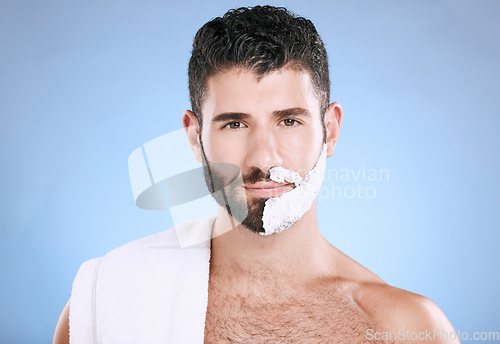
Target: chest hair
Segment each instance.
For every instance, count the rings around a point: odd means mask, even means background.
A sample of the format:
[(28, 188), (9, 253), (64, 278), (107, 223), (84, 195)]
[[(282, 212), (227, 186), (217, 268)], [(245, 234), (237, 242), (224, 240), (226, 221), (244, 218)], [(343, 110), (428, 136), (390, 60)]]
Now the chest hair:
[(213, 283), (209, 286), (209, 293), (205, 329), (205, 344), (220, 343), (358, 343), (384, 343), (380, 341), (367, 341), (366, 336), (366, 329), (374, 329), (374, 325), (354, 300), (348, 288), (341, 283), (329, 283), (312, 289), (291, 291), (282, 286), (266, 293), (256, 292), (238, 293)]

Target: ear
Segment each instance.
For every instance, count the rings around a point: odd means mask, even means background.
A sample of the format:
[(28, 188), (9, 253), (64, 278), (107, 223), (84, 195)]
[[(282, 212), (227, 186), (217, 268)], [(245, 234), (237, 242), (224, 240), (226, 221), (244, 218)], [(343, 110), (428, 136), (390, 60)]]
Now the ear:
[(201, 153), (200, 134), (200, 129), (199, 122), (197, 118), (193, 112), (189, 110), (185, 110), (183, 114), (182, 122), (190, 145), (193, 150), (196, 160), (201, 163), (202, 161)]
[(333, 101), (326, 110), (324, 118), (326, 131), (327, 157), (333, 156), (335, 146), (338, 138), (341, 124), (343, 117), (343, 113), (342, 108), (339, 103)]

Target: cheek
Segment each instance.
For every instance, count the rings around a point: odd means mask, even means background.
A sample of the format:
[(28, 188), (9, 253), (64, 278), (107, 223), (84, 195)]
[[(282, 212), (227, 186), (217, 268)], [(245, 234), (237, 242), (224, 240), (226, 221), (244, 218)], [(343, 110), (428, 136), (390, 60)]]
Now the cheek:
[(312, 127), (310, 127), (302, 131), (297, 131), (286, 137), (286, 140), (283, 140), (281, 146), (282, 147), (281, 152), (285, 165), (284, 167), (298, 172), (303, 176), (313, 168), (316, 163), (323, 145), (323, 131), (321, 125)]
[(213, 162), (238, 163), (238, 157), (242, 157), (241, 147), (244, 147), (244, 142), (238, 142), (238, 136), (229, 137), (226, 135), (222, 135), (219, 133), (215, 133), (209, 130), (203, 130), (202, 135), (202, 139), (204, 150), (208, 160)]

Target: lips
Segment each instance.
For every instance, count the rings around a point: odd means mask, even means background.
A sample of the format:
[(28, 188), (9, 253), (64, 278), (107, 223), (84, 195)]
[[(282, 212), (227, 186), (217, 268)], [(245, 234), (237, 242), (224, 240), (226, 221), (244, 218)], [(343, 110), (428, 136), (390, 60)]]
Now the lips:
[(277, 197), (293, 188), (293, 184), (288, 183), (286, 184), (278, 183), (271, 181), (269, 182), (259, 182), (251, 184), (245, 186), (246, 191), (252, 194), (262, 197)]

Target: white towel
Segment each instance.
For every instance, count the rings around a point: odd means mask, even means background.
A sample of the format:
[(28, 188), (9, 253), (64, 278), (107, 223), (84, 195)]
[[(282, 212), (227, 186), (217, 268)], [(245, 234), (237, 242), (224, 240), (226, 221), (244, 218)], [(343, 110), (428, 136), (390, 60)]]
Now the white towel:
[(129, 243), (108, 253), (103, 257), (90, 260), (82, 264), (74, 280), (70, 304), (70, 344), (112, 344), (147, 344), (164, 343), (202, 344), (204, 339), (204, 331), (208, 297), (208, 287), (210, 252), (210, 239), (191, 246), (181, 248), (177, 233), (187, 232), (202, 233), (201, 237), (210, 238), (215, 218), (186, 223), (157, 234)]

